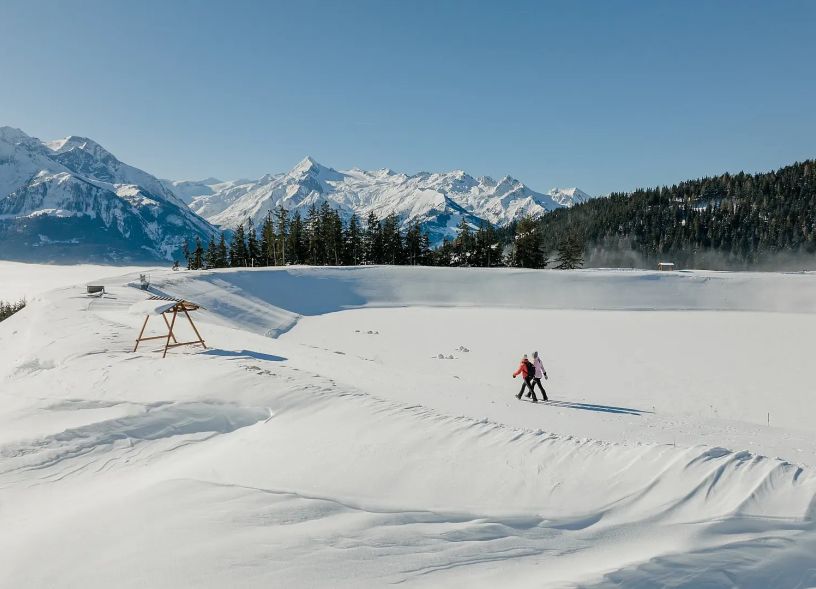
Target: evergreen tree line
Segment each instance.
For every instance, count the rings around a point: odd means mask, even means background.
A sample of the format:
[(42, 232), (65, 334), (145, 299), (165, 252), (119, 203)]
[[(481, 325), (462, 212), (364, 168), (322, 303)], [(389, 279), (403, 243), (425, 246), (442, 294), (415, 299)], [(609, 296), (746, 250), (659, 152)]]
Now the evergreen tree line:
[(12, 315), (26, 306), (26, 303), (24, 299), (19, 300), (21, 301), (10, 303), (0, 300), (0, 322), (6, 319)]
[(614, 193), (607, 198), (595, 199), (568, 209), (560, 209), (544, 216), (539, 220), (544, 250), (551, 250), (570, 238), (599, 263), (632, 252), (649, 261), (666, 258), (687, 266), (694, 264), (703, 267), (751, 267), (776, 254), (816, 254), (816, 162), (809, 160), (766, 173), (723, 175), (684, 182), (676, 185), (637, 190), (630, 194)]
[[(527, 216), (508, 228), (497, 228), (484, 221), (474, 231), (469, 220), (463, 217), (457, 228), (457, 236), (453, 239), (445, 239), (437, 249), (431, 249), (429, 236), (415, 219), (403, 231), (398, 215), (392, 214), (381, 220), (373, 211), (362, 223), (355, 215), (346, 222), (325, 200), (320, 206), (312, 205), (305, 218), (282, 207), (268, 213), (260, 229), (256, 229), (251, 219), (237, 227), (229, 240), (223, 233), (217, 239), (213, 235), (206, 246), (197, 238), (193, 246), (185, 242), (183, 249), (188, 269), (273, 266), (293, 264), (320, 265), (349, 265), (372, 264), (494, 267), (509, 266), (543, 268), (548, 266), (551, 256), (544, 248), (543, 234), (537, 220)], [(581, 251), (569, 239), (557, 247), (556, 268), (575, 268), (582, 264)]]
[(381, 220), (373, 211), (363, 223), (355, 214), (346, 222), (325, 200), (319, 207), (313, 204), (304, 218), (297, 210), (293, 215), (282, 206), (267, 214), (261, 227), (257, 230), (251, 219), (237, 227), (228, 241), (223, 232), (217, 239), (214, 235), (206, 246), (198, 238), (192, 248), (189, 243), (184, 244), (183, 251), (189, 269), (236, 267), (278, 266), (292, 264), (321, 265), (359, 265), (363, 264), (426, 265), (433, 264), (433, 257), (428, 234), (421, 229), (419, 222), (413, 222), (404, 230), (400, 228), (400, 219), (394, 213)]

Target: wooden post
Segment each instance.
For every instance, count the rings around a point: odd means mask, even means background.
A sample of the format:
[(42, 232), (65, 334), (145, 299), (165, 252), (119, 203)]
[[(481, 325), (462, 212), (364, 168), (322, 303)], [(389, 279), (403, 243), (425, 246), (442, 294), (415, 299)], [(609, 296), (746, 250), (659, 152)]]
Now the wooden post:
[(177, 308), (173, 306), (173, 316), (169, 326), (169, 331), (166, 342), (164, 351), (162, 357), (165, 358), (169, 346), (171, 337), (173, 337), (173, 328), (176, 318), (177, 312)]
[(205, 349), (208, 349), (203, 339), (200, 335), (192, 319), (187, 312), (186, 308), (182, 307), (184, 313), (187, 318), (199, 341)]
[(173, 340), (174, 343), (178, 343), (174, 335), (173, 333), (172, 335), (172, 330), (165, 314), (166, 313), (161, 314)]
[(136, 341), (136, 343), (133, 352), (135, 353), (137, 349), (140, 342), (150, 315), (146, 315), (144, 322), (139, 335)]

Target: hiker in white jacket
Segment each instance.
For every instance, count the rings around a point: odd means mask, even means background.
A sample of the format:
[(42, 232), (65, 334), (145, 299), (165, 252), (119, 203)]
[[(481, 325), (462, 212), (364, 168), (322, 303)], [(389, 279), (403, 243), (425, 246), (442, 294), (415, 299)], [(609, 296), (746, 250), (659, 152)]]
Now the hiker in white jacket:
[(542, 385), (541, 378), (548, 379), (547, 375), (537, 351), (533, 352), (533, 353), (533, 364), (535, 369), (535, 373), (532, 381), (533, 385), (537, 384), (542, 394), (544, 402), (548, 400), (547, 394)]

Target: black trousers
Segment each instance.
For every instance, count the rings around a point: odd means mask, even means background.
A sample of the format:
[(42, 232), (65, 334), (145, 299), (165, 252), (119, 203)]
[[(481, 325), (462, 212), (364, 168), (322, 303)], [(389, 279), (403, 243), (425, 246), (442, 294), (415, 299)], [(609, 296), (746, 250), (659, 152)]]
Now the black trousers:
[(523, 382), (520, 390), (517, 396), (521, 397), (525, 390), (526, 386), (529, 390), (528, 396), (530, 396), (537, 401), (537, 396), (536, 398), (535, 392), (532, 386), (533, 378), (531, 377), (523, 377)]
[[(532, 380), (532, 384), (533, 384), (537, 385), (541, 392), (543, 401), (548, 399), (545, 389), (542, 387), (541, 378), (538, 378), (534, 377), (530, 380)], [(533, 389), (532, 385), (530, 386), (531, 390)]]

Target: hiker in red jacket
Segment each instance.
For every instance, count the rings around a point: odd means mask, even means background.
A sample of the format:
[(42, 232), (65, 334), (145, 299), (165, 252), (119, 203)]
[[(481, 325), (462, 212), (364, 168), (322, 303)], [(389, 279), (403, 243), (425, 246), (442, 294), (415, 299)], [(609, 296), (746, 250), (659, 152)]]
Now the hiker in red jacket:
[(526, 386), (529, 390), (528, 396), (531, 395), (534, 403), (538, 402), (535, 392), (532, 386), (532, 381), (535, 375), (535, 368), (532, 363), (530, 363), (526, 354), (525, 353), (516, 372), (513, 373), (513, 378), (521, 374), (524, 381), (519, 392), (516, 396), (517, 399), (521, 399), (521, 397), (524, 392)]

